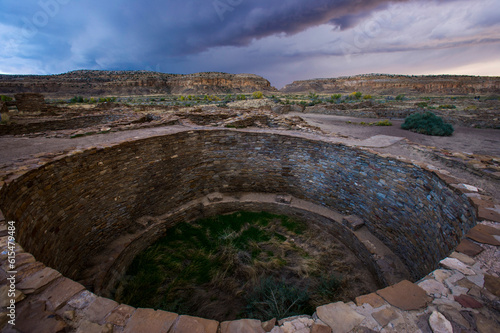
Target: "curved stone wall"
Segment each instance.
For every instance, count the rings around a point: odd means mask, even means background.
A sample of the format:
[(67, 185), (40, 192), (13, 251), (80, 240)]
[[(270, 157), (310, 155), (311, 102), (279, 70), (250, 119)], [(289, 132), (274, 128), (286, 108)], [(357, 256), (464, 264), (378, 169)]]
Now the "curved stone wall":
[(93, 264), (92, 260), (117, 239), (143, 228), (141, 217), (163, 215), (214, 192), (229, 194), (242, 192), (283, 193), (342, 213), (362, 216), (368, 228), (403, 260), (415, 279), (438, 267), (439, 260), (447, 256), (475, 223), (473, 208), (465, 196), (452, 190), (435, 174), (420, 167), (351, 147), (330, 143), (321, 138), (313, 139), (267, 132), (228, 130), (195, 130), (123, 143), (110, 148), (94, 149), (58, 160), (26, 174), (3, 188), (0, 194), (1, 207), (7, 219), (17, 221), (19, 243), (39, 260), (76, 280), (81, 279), (80, 274)]

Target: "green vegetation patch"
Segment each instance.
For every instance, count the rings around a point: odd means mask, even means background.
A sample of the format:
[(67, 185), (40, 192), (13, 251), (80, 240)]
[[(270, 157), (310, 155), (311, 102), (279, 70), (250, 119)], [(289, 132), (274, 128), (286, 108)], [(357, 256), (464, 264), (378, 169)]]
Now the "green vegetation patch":
[(453, 134), (454, 130), (452, 125), (444, 122), (442, 118), (437, 116), (433, 112), (428, 111), (424, 113), (415, 113), (407, 117), (404, 122), (401, 126), (401, 128), (415, 132), (428, 135), (439, 136), (450, 136)]
[[(276, 317), (281, 318), (296, 314), (313, 313), (316, 306), (338, 300), (344, 286), (341, 274), (327, 274), (328, 268), (321, 267), (319, 258), (313, 259), (307, 251), (293, 240), (308, 231), (307, 224), (287, 217), (263, 212), (238, 212), (232, 214), (197, 220), (192, 223), (182, 222), (167, 230), (167, 234), (137, 256), (120, 282), (114, 295), (116, 300), (137, 307), (153, 308), (219, 320), (230, 320), (250, 317), (266, 320)], [(334, 261), (325, 254), (324, 261), (330, 263)], [(330, 243), (329, 248), (335, 247)]]

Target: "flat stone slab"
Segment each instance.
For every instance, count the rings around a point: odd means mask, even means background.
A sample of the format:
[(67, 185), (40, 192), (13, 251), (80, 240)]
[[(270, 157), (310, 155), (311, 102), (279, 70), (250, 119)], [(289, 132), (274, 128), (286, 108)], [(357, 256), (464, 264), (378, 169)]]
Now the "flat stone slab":
[(355, 301), (357, 306), (361, 306), (364, 304), (368, 304), (374, 308), (377, 308), (382, 306), (387, 303), (379, 296), (375, 293), (371, 293), (366, 295), (356, 297)]
[(429, 296), (434, 296), (439, 298), (440, 297), (448, 295), (450, 292), (448, 288), (442, 283), (436, 280), (432, 279), (428, 279), (418, 283), (418, 286), (425, 290)]
[(485, 275), (484, 278), (484, 287), (491, 293), (497, 296), (498, 297), (500, 297), (500, 278), (492, 276), (493, 275)]
[(19, 283), (15, 286), (25, 294), (31, 294), (47, 285), (54, 280), (62, 276), (58, 271), (48, 267), (46, 267), (25, 278)]
[(400, 137), (383, 135), (377, 135), (364, 140), (363, 140), (357, 144), (359, 146), (366, 147), (381, 148), (388, 147), (396, 143), (405, 139), (404, 137)]
[(481, 220), (485, 220), (497, 222), (500, 222), (500, 213), (494, 209), (492, 209), (488, 207), (481, 206), (477, 208), (478, 214), (478, 218)]
[(93, 322), (98, 323), (102, 323), (107, 314), (111, 312), (120, 305), (115, 301), (102, 297), (98, 297), (83, 310), (83, 313), (87, 319)]
[(331, 328), (333, 333), (346, 333), (350, 331), (361, 323), (365, 318), (364, 316), (360, 314), (355, 311), (349, 306), (342, 302), (338, 302), (336, 303), (331, 303), (327, 305), (321, 306), (316, 309), (316, 312), (320, 320), (327, 324)]
[(465, 275), (476, 275), (476, 274), (470, 267), (459, 260), (454, 258), (446, 258), (442, 260), (441, 259), (440, 263), (444, 268), (456, 270), (460, 272)]
[(415, 284), (407, 280), (404, 280), (395, 285), (382, 289), (377, 291), (378, 296), (379, 295), (392, 305), (404, 310), (408, 311), (412, 310), (416, 310), (427, 306), (427, 304), (431, 299), (424, 290)]
[(483, 305), (472, 297), (468, 295), (462, 295), (458, 296), (454, 296), (455, 301), (456, 301), (460, 304), (465, 308), (467, 308), (478, 309), (483, 307)]
[(171, 327), (175, 321), (178, 317), (178, 314), (159, 310), (138, 308), (134, 313), (126, 325), (123, 331), (125, 333), (145, 332), (152, 333), (163, 333), (168, 332)]
[(21, 332), (64, 332), (67, 326), (65, 322), (59, 319), (51, 313), (46, 311), (45, 304), (43, 301), (32, 302), (27, 303), (24, 307), (20, 307), (18, 311), (15, 329)]
[(397, 313), (394, 310), (386, 308), (374, 313), (372, 313), (372, 316), (377, 322), (380, 326), (384, 327), (392, 321), (398, 318), (399, 317)]
[(463, 239), (456, 249), (457, 252), (463, 253), (471, 257), (474, 257), (479, 254), (484, 250), (481, 246), (467, 239)]
[(263, 329), (261, 321), (252, 319), (241, 319), (243, 320), (229, 321), (225, 321), (220, 324), (221, 329), (221, 333), (265, 333), (265, 330)]
[(349, 215), (344, 218), (342, 222), (344, 225), (350, 229), (355, 231), (362, 227), (364, 225), (364, 221), (361, 217), (354, 215)]
[(123, 327), (128, 321), (136, 310), (135, 308), (127, 305), (122, 304), (112, 311), (106, 319), (105, 318), (106, 322), (110, 323), (114, 325), (121, 326)]
[(482, 243), (496, 246), (500, 246), (500, 240), (493, 236), (500, 236), (500, 230), (496, 228), (485, 225), (478, 224), (467, 233), (467, 237), (472, 239), (480, 243)]
[(55, 281), (38, 296), (38, 298), (45, 301), (47, 305), (47, 309), (50, 311), (55, 311), (66, 304), (66, 302), (79, 292), (85, 290), (84, 286), (72, 280), (63, 277)]
[(219, 325), (217, 321), (184, 315), (181, 315), (178, 319), (174, 325), (168, 333), (217, 333)]

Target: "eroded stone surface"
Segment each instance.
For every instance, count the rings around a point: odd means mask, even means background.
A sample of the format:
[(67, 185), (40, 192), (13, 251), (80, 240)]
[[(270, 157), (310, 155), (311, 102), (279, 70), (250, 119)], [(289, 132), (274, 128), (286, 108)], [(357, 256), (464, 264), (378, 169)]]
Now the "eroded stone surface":
[(484, 275), (484, 287), (491, 293), (497, 296), (498, 297), (500, 297), (500, 278), (490, 275), (486, 274), (488, 275)]

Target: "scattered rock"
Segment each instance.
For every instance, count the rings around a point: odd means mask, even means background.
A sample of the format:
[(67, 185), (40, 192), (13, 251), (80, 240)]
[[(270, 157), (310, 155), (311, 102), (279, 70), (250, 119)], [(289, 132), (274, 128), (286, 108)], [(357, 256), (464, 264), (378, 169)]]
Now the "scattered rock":
[(439, 312), (435, 311), (434, 310), (429, 319), (429, 324), (431, 328), (434, 333), (453, 333), (453, 329), (452, 325), (446, 318), (446, 317)]
[(347, 333), (362, 322), (366, 318), (355, 311), (349, 306), (342, 302), (338, 302), (318, 307), (316, 310), (318, 317), (325, 323), (331, 327), (333, 333)]
[(449, 290), (441, 283), (433, 279), (427, 279), (417, 284), (419, 285), (418, 286), (425, 290), (429, 296), (433, 296), (439, 298), (443, 296), (445, 296), (449, 294)]
[(462, 262), (460, 260), (453, 258), (446, 258), (442, 260), (441, 259), (440, 263), (444, 268), (456, 270), (466, 275), (475, 275), (476, 273), (470, 268)]
[(482, 243), (496, 246), (500, 246), (500, 241), (493, 236), (500, 236), (500, 231), (496, 228), (485, 225), (478, 224), (467, 233), (467, 237), (468, 237), (480, 243)]

